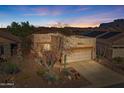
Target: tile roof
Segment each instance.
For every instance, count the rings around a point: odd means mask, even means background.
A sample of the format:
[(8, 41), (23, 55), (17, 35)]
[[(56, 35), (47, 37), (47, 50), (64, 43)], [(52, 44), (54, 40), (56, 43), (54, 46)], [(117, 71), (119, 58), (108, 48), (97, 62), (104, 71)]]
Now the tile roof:
[(12, 34), (8, 31), (6, 30), (8, 29), (0, 28), (0, 37), (1, 37), (11, 40), (15, 42), (21, 42), (21, 40), (16, 36)]

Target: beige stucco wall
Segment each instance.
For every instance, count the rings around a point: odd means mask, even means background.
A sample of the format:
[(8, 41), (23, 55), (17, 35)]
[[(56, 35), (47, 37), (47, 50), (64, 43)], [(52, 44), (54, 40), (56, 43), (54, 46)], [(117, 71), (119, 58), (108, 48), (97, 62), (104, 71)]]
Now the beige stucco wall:
[(50, 42), (51, 40), (50, 34), (34, 34), (33, 37), (34, 37), (33, 41), (36, 42), (42, 43), (43, 42)]
[[(80, 36), (82, 37), (76, 36), (66, 36), (64, 37), (67, 41), (65, 45), (68, 46), (69, 46), (70, 50), (72, 48), (76, 48), (79, 50), (75, 52), (76, 51), (71, 52), (71, 54), (76, 53), (76, 56), (74, 57), (74, 55), (72, 59), (71, 58), (71, 57), (68, 59), (71, 60), (77, 60), (78, 58), (79, 56), (80, 59), (88, 59), (88, 56), (90, 60), (91, 57), (94, 58), (96, 57), (96, 39), (94, 38), (86, 37)], [(59, 41), (59, 38), (58, 37), (63, 35), (59, 34), (50, 33), (48, 34), (33, 34), (32, 37), (33, 47), (36, 51), (40, 51), (44, 44), (51, 44), (51, 46), (56, 45), (58, 45)], [(83, 50), (81, 49), (81, 50), (77, 48), (84, 48), (83, 49)], [(83, 55), (86, 53), (87, 53), (87, 55)], [(70, 55), (69, 53), (68, 55), (69, 57)], [(84, 57), (86, 58), (81, 58)], [(76, 59), (75, 57), (76, 57), (77, 57)]]
[(51, 36), (57, 36), (61, 34), (47, 33), (49, 34), (34, 34), (32, 35), (33, 39), (33, 42), (41, 42), (39, 43), (44, 42), (51, 42)]
[(68, 39), (70, 43), (72, 48), (76, 48), (76, 51), (71, 52), (73, 53), (68, 54), (67, 58), (67, 62), (71, 62), (80, 61), (94, 59), (96, 58), (96, 39), (95, 38), (85, 37), (81, 36), (83, 37), (75, 36), (70, 36), (72, 37), (68, 37)]
[(52, 40), (51, 36), (57, 36), (57, 34), (49, 33), (47, 34), (34, 34), (30, 37), (33, 45), (32, 44), (33, 49), (37, 50), (35, 51), (40, 51), (42, 48), (44, 44), (51, 44)]
[[(74, 47), (94, 47), (95, 49), (96, 45), (96, 39), (94, 38), (85, 37), (71, 36), (66, 37), (68, 36), (64, 37), (67, 38), (67, 44), (69, 44), (69, 46)], [(57, 36), (57, 34), (49, 33), (51, 34), (35, 34), (32, 36), (33, 38), (32, 42), (33, 41), (34, 48), (38, 48), (37, 47), (38, 42), (40, 44), (47, 43), (51, 43), (52, 41), (51, 36)]]
[(95, 38), (85, 37), (73, 36), (69, 36), (71, 37), (67, 37), (72, 47), (94, 47), (95, 49), (96, 45), (96, 39)]

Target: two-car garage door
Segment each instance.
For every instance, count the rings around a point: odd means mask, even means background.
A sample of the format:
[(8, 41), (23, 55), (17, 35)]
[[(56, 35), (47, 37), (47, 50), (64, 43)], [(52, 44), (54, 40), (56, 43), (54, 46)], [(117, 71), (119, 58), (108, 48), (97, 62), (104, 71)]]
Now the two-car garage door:
[(71, 55), (68, 55), (66, 59), (68, 60), (65, 60), (69, 63), (72, 62), (76, 62), (88, 60), (91, 60), (92, 56), (92, 48), (87, 48), (89, 49), (81, 49), (77, 51), (73, 51), (73, 52), (69, 54)]

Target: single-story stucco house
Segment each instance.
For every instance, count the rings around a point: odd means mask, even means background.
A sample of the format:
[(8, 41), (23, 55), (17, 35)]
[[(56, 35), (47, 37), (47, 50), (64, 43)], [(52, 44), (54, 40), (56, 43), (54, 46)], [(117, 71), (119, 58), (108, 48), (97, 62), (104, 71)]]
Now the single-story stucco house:
[(19, 38), (13, 35), (9, 32), (6, 30), (8, 29), (0, 28), (0, 55), (3, 55), (7, 58), (15, 54), (16, 53), (16, 49), (19, 43), (21, 42)]
[(81, 33), (81, 34), (85, 36), (92, 37), (96, 38), (96, 54), (99, 56), (105, 57), (106, 58), (110, 60), (111, 60), (116, 57), (124, 57), (124, 32), (120, 32), (116, 31), (117, 32), (113, 31), (115, 32), (111, 31), (85, 31)]
[[(65, 38), (69, 41), (66, 43), (70, 45), (69, 49), (71, 52), (66, 55), (66, 62), (70, 63), (71, 62), (77, 62), (82, 61), (95, 59), (96, 57), (96, 38), (79, 35), (75, 35), (74, 33), (64, 33), (60, 31), (54, 30), (53, 30), (50, 28), (43, 28), (45, 29), (41, 29), (37, 30), (31, 35), (29, 37), (32, 43), (32, 45), (31, 45), (34, 50), (38, 52), (42, 50), (43, 48), (52, 49), (56, 47), (54, 46), (59, 46), (59, 39), (58, 39), (61, 35), (65, 36)], [(68, 32), (67, 30), (66, 32)]]
[(124, 57), (124, 34), (123, 32), (113, 31), (115, 32), (109, 31), (87, 31), (89, 30), (83, 31), (70, 31), (71, 33), (67, 33), (70, 32), (67, 30), (64, 32), (63, 33), (61, 29), (43, 28), (45, 29), (41, 28), (43, 29), (37, 29), (30, 37), (32, 44), (33, 49), (37, 50), (35, 51), (39, 51), (43, 48), (48, 48), (52, 49), (54, 45), (55, 46), (59, 46), (56, 44), (59, 44), (59, 40), (58, 39), (60, 35), (64, 35), (69, 42), (67, 43), (70, 44), (71, 47), (68, 49), (72, 52), (67, 55), (67, 60), (65, 60), (69, 63), (70, 62), (77, 62), (82, 61), (95, 59), (96, 57), (96, 55), (104, 57), (110, 60), (113, 58), (118, 57)]
[(98, 54), (99, 54), (106, 58), (110, 60), (117, 57), (124, 57), (124, 33), (122, 32), (108, 32), (102, 35), (97, 37), (97, 48)]

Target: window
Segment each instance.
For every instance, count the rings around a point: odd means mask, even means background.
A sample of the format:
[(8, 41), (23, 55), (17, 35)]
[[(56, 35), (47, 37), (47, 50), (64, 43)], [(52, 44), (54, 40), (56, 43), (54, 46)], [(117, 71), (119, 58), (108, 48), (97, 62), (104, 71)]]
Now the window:
[(0, 46), (0, 55), (3, 55), (4, 53), (4, 48), (1, 44)]
[(43, 49), (46, 50), (50, 50), (51, 49), (50, 44), (44, 44)]

